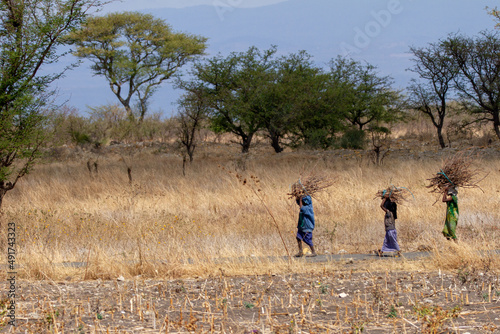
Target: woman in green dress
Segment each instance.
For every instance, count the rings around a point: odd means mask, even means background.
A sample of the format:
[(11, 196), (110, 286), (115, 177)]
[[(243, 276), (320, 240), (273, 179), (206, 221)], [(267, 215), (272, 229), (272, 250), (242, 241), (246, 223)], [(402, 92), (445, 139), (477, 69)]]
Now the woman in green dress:
[(442, 201), (447, 203), (447, 208), (446, 218), (444, 228), (442, 232), (445, 237), (449, 240), (457, 241), (456, 230), (457, 225), (459, 216), (458, 204), (458, 200), (457, 198), (458, 192), (455, 187), (451, 186), (444, 191)]

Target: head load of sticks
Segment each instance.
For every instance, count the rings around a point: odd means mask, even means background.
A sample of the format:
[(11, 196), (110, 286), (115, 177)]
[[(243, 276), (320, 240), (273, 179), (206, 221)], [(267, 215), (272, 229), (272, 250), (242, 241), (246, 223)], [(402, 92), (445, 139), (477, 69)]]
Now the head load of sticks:
[(410, 194), (413, 198), (413, 194), (411, 192), (411, 191), (404, 187), (397, 187), (393, 185), (390, 186), (383, 190), (379, 190), (376, 194), (376, 198), (388, 198), (393, 202), (400, 204), (404, 201), (408, 201), (409, 200), (409, 196)]
[(335, 183), (335, 178), (327, 177), (323, 175), (311, 175), (304, 177), (299, 177), (298, 181), (297, 181), (290, 186), (290, 192), (287, 194), (291, 200), (291, 198), (300, 198), (308, 195), (312, 197), (319, 192), (323, 191), (327, 188), (331, 186)]
[(480, 179), (478, 179), (482, 171), (472, 167), (472, 165), (475, 159), (471, 152), (458, 152), (453, 156), (446, 159), (443, 166), (437, 174), (428, 180), (430, 182), (427, 188), (431, 188), (430, 192), (435, 193), (442, 193), (450, 189), (454, 189), (456, 194), (456, 190), (458, 187), (467, 188), (480, 188), (478, 183), (488, 175), (486, 175)]

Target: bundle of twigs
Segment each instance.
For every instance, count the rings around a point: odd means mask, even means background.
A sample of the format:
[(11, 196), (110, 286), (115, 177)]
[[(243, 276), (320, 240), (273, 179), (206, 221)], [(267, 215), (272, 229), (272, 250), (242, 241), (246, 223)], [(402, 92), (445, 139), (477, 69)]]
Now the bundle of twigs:
[(312, 175), (301, 178), (290, 186), (289, 198), (300, 198), (308, 195), (313, 197), (317, 193), (322, 191), (331, 186), (335, 183), (335, 178), (327, 177), (323, 175)]
[(476, 188), (480, 188), (478, 184), (486, 175), (479, 180), (479, 176), (483, 172), (479, 169), (471, 167), (475, 160), (472, 154), (470, 153), (459, 152), (453, 156), (446, 159), (443, 166), (437, 174), (428, 180), (430, 182), (427, 188), (431, 188), (430, 192), (437, 193), (442, 193), (449, 187)]
[(393, 185), (392, 185), (387, 188), (383, 190), (379, 190), (376, 194), (376, 198), (383, 198), (387, 197), (393, 202), (400, 204), (404, 201), (408, 201), (409, 199), (408, 195), (411, 195), (413, 198), (413, 195), (410, 190), (404, 187), (397, 187)]

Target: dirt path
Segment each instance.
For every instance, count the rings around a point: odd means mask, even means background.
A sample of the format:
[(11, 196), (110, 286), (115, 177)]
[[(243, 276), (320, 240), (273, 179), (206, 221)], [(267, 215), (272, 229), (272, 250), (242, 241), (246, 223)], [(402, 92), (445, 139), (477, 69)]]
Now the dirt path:
[[(320, 254), (314, 257), (305, 256), (301, 258), (291, 258), (295, 261), (303, 261), (311, 263), (322, 263), (336, 261), (342, 262), (357, 261), (372, 261), (381, 260), (379, 261), (388, 260), (417, 260), (432, 256), (432, 252), (411, 252), (401, 253), (401, 256), (397, 256), (396, 253), (385, 253), (380, 257), (373, 253), (371, 254)], [(287, 255), (282, 257), (268, 257), (264, 258), (256, 257), (242, 257), (237, 260), (242, 262), (255, 261), (259, 261), (263, 259), (273, 261), (288, 261)], [(235, 259), (223, 258), (213, 260), (217, 263), (234, 262)], [(500, 255), (500, 250), (492, 250), (485, 252), (480, 252), (483, 254), (487, 253)], [(185, 262), (191, 264), (195, 263), (193, 260), (189, 259)]]

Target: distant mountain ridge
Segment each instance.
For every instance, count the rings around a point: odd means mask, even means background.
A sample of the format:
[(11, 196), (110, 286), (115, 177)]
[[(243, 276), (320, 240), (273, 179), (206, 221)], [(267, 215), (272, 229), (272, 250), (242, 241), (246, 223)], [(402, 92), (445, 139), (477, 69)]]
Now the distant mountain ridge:
[[(363, 59), (390, 72), (384, 61), (393, 54), (400, 58), (402, 53), (407, 52), (410, 45), (424, 45), (444, 37), (450, 33), (461, 31), (468, 34), (474, 34), (486, 28), (493, 28), (493, 22), (488, 16), (484, 8), (488, 5), (488, 1), (413, 0), (399, 0), (377, 1), (369, 0), (355, 1), (323, 0), (291, 0), (285, 2), (258, 8), (231, 8), (219, 13), (215, 6), (202, 6), (179, 9), (164, 9), (156, 10), (152, 13), (167, 20), (176, 29), (209, 37), (209, 51), (212, 55), (218, 52), (225, 54), (231, 51), (243, 51), (253, 44), (261, 48), (267, 48), (272, 44), (277, 45), (280, 52), (285, 53), (305, 50), (314, 56), (317, 62), (324, 63), (340, 54), (347, 54), (341, 45), (349, 45), (358, 50), (350, 54), (355, 58)], [(363, 34), (370, 40), (360, 47), (355, 38)], [(384, 23), (377, 20), (384, 11), (392, 14)]]

